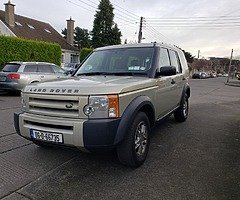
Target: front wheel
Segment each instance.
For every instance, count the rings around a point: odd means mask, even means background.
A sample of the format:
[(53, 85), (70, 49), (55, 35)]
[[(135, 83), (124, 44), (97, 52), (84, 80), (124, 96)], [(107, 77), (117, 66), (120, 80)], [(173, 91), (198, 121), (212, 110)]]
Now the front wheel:
[(187, 117), (188, 117), (189, 107), (188, 95), (186, 94), (185, 94), (182, 99), (179, 107), (174, 113), (174, 117), (177, 122), (182, 122), (186, 121)]
[(149, 120), (146, 114), (142, 112), (139, 112), (131, 124), (128, 130), (127, 135), (125, 139), (121, 145), (117, 148), (117, 151), (118, 157), (121, 163), (127, 166), (132, 167), (138, 167), (143, 164), (146, 159), (149, 147), (150, 141), (149, 137), (150, 129), (150, 125)]

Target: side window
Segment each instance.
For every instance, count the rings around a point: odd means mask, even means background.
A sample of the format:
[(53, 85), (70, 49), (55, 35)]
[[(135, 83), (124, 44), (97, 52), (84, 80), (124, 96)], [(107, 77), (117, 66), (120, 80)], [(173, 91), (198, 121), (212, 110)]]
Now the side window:
[(24, 68), (23, 72), (37, 72), (37, 65), (26, 65)]
[(181, 73), (182, 71), (181, 66), (179, 60), (179, 58), (176, 52), (172, 50), (169, 50), (170, 57), (171, 61), (171, 65), (176, 67), (176, 69), (177, 73)]
[(161, 48), (160, 51), (159, 66), (160, 68), (164, 66), (170, 66), (170, 61), (169, 57), (168, 50), (164, 48)]
[(64, 70), (57, 66), (51, 66), (53, 69), (54, 73), (64, 73)]
[(39, 64), (38, 67), (38, 72), (43, 73), (53, 73), (53, 71), (50, 65)]

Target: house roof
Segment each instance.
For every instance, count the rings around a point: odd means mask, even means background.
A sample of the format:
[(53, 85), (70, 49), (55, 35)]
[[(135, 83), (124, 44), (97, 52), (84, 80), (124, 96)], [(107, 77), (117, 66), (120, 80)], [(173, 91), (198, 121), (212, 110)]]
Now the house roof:
[(42, 22), (37, 20), (15, 14), (15, 27), (12, 27), (8, 25), (5, 21), (5, 11), (0, 10), (0, 20), (18, 37), (24, 38), (27, 39), (37, 40), (49, 42), (53, 42), (58, 43), (61, 47), (63, 49), (74, 51), (80, 51), (75, 47), (67, 43), (66, 39), (61, 36), (49, 23)]

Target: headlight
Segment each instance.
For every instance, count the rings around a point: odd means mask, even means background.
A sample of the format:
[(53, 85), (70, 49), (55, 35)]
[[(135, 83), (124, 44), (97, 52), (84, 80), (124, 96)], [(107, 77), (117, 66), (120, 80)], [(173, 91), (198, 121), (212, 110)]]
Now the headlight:
[(27, 99), (25, 94), (22, 92), (21, 93), (21, 99), (22, 97), (21, 101), (22, 105), (22, 110), (25, 111), (26, 111), (26, 107), (27, 107), (26, 103), (26, 99)]
[(85, 115), (89, 117), (90, 118), (114, 118), (119, 117), (119, 116), (118, 95), (109, 95), (105, 96), (90, 96), (89, 99), (89, 104), (85, 106), (83, 112), (84, 110)]

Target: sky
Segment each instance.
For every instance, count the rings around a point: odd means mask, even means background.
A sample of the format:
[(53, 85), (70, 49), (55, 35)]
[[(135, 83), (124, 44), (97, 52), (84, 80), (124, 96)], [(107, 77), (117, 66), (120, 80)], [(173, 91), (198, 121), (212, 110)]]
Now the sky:
[[(156, 41), (176, 45), (189, 52), (196, 57), (200, 51), (199, 57), (229, 57), (232, 49), (234, 50), (234, 56), (240, 56), (240, 0), (157, 0), (110, 0), (113, 5), (115, 17), (114, 20), (118, 25), (122, 33), (122, 43), (127, 39), (128, 43), (133, 43), (137, 41), (140, 17), (143, 16), (143, 38), (142, 42), (151, 42)], [(66, 27), (66, 19), (71, 18), (75, 20), (75, 25), (92, 31), (94, 17), (99, 0), (43, 0), (39, 1), (27, 0), (11, 0), (11, 3), (16, 4), (15, 11), (16, 14), (32, 18), (49, 23), (59, 32)], [(4, 11), (4, 4), (8, 0), (0, 0), (0, 9)]]

